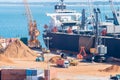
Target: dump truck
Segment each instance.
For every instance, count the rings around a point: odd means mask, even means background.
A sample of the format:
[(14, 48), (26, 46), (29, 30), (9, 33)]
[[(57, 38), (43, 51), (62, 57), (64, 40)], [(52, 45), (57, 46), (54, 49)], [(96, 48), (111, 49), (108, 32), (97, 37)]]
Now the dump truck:
[(68, 68), (69, 66), (69, 60), (65, 60), (60, 58), (61, 59), (58, 59), (56, 63), (58, 67)]
[(40, 56), (37, 56), (36, 58), (36, 62), (40, 62), (44, 61), (44, 57)]
[(120, 74), (115, 75), (117, 76), (110, 76), (110, 80), (120, 80)]

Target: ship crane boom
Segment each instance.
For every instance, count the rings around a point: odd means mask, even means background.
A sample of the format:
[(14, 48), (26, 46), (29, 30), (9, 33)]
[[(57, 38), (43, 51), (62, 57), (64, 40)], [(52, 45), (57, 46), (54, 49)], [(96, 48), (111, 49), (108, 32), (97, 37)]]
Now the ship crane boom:
[(120, 23), (119, 19), (120, 21), (119, 13), (120, 15), (120, 12), (118, 11), (116, 11), (113, 3), (113, 0), (109, 0), (109, 1), (111, 5), (110, 5), (112, 12), (114, 19), (113, 17), (114, 23), (115, 25), (119, 25)]
[(37, 25), (35, 20), (33, 18), (31, 10), (27, 1), (28, 0), (22, 0), (24, 1), (25, 9), (26, 13), (25, 13), (27, 18), (28, 24), (28, 29), (30, 38), (28, 42), (28, 46), (32, 48), (35, 47), (40, 47), (40, 43), (38, 39), (36, 38), (38, 37), (40, 33), (38, 29), (37, 30)]
[(28, 19), (28, 23), (31, 21), (33, 21), (33, 17), (31, 11), (29, 7), (29, 3), (28, 5), (27, 0), (24, 0), (25, 7), (27, 19)]

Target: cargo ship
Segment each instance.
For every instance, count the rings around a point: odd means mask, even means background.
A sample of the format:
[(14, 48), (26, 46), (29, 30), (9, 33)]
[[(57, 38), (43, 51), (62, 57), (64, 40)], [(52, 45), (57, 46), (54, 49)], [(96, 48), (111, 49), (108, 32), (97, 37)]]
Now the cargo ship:
[[(114, 7), (113, 2), (110, 0), (112, 10), (113, 18), (108, 18), (106, 15), (106, 21), (104, 22), (100, 22), (99, 17), (100, 13), (101, 14), (99, 9), (96, 9), (96, 11), (94, 11), (94, 16), (91, 16), (91, 20), (86, 20), (85, 11), (85, 9), (82, 10), (82, 13), (78, 13), (77, 11), (71, 10), (67, 10), (63, 0), (61, 0), (59, 4), (55, 5), (55, 12), (53, 13), (46, 13), (48, 14), (46, 15), (51, 17), (51, 21), (49, 26), (45, 25), (44, 27), (45, 29), (43, 34), (43, 38), (45, 43), (49, 50), (50, 49), (61, 50), (65, 51), (69, 51), (75, 53), (79, 53), (82, 46), (86, 47), (85, 48), (86, 53), (90, 53), (90, 49), (92, 48), (96, 48), (96, 45), (100, 44), (106, 46), (107, 48), (107, 54), (108, 56), (112, 56), (118, 58), (120, 58), (120, 48), (119, 50), (120, 44), (120, 25), (119, 27), (120, 21), (120, 11), (115, 10)], [(97, 11), (97, 15), (96, 13)], [(80, 19), (81, 17), (81, 21)], [(92, 28), (91, 26), (92, 24)]]

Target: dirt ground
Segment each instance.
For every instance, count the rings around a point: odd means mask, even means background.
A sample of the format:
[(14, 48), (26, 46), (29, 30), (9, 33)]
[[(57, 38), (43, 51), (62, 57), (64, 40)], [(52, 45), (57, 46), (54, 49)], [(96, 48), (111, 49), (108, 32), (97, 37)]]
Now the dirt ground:
[[(58, 80), (108, 80), (109, 76), (112, 75), (120, 74), (120, 66), (112, 65), (114, 64), (102, 63), (96, 63), (80, 62), (80, 60), (77, 66), (70, 66), (67, 68), (60, 68), (55, 65), (57, 64), (53, 64), (49, 62), (48, 64), (48, 62), (53, 56), (57, 56), (56, 55), (51, 53), (47, 54), (44, 55), (45, 59), (45, 61), (43, 62), (37, 62), (35, 61), (37, 56), (39, 55), (35, 55), (39, 53), (40, 52), (34, 51), (30, 49), (20, 41), (19, 40), (15, 40), (13, 43), (9, 44), (7, 48), (4, 52), (0, 53), (0, 67), (1, 69), (6, 68), (16, 68), (25, 69), (32, 68), (43, 69), (47, 69), (49, 65), (50, 66), (50, 70), (54, 70), (55, 74), (49, 76), (55, 77), (60, 79)], [(70, 57), (69, 57), (70, 59), (72, 58)]]
[[(113, 71), (109, 72), (101, 71), (99, 70), (104, 70), (106, 68), (111, 66), (111, 64), (97, 63), (90, 63), (78, 62), (80, 63), (76, 66), (71, 66), (68, 68), (58, 68), (56, 65), (56, 64), (49, 63), (50, 67), (50, 69), (55, 69), (57, 73), (57, 76), (54, 77), (56, 77), (60, 79), (60, 80), (90, 80), (90, 76), (91, 78), (91, 80), (93, 79), (96, 80), (103, 80), (103, 77), (105, 80), (105, 78), (110, 76), (111, 75), (120, 74), (120, 69), (116, 72)], [(27, 60), (23, 59), (23, 60), (16, 58), (18, 59), (13, 58), (15, 59), (11, 58), (12, 61), (13, 59), (14, 63), (12, 62), (13, 63), (8, 63), (0, 61), (0, 67), (3, 68), (32, 68), (43, 69), (47, 69), (48, 63), (47, 65), (47, 60), (49, 60), (52, 56), (56, 56), (53, 54), (46, 54), (45, 57), (45, 62), (36, 62), (35, 59)], [(82, 76), (82, 77), (79, 76), (83, 75)], [(88, 76), (88, 79), (87, 78)]]

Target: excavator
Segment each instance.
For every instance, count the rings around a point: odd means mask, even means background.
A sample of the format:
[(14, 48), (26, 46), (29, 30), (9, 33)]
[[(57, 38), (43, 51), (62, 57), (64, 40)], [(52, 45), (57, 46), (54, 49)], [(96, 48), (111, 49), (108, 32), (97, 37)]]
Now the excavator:
[(30, 39), (28, 41), (28, 46), (31, 48), (40, 48), (41, 46), (39, 40), (37, 39), (40, 34), (40, 32), (37, 28), (37, 24), (35, 20), (33, 20), (33, 17), (28, 3), (27, 0), (23, 0), (24, 2), (26, 13), (25, 13), (27, 18), (28, 24), (28, 30), (29, 32), (28, 33), (30, 37)]

